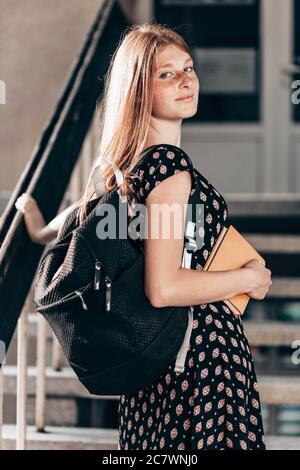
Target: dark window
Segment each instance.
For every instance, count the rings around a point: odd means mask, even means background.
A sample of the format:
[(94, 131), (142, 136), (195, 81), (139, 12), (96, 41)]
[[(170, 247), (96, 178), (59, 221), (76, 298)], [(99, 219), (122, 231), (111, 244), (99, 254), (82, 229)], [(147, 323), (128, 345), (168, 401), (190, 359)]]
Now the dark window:
[[(299, 23), (300, 19), (300, 0), (294, 0), (294, 63), (299, 66), (300, 66), (300, 27)], [(295, 122), (300, 122), (300, 104), (293, 106), (293, 117)], [(294, 75), (294, 80), (300, 80), (300, 73), (298, 73)], [(299, 98), (299, 94), (298, 92), (298, 96)]]
[(181, 34), (191, 47), (195, 61), (195, 68), (200, 81), (200, 89), (198, 113), (188, 121), (205, 122), (256, 122), (260, 120), (260, 49), (259, 26), (259, 0), (209, 0), (193, 0), (155, 0), (155, 18), (156, 22), (169, 25)]

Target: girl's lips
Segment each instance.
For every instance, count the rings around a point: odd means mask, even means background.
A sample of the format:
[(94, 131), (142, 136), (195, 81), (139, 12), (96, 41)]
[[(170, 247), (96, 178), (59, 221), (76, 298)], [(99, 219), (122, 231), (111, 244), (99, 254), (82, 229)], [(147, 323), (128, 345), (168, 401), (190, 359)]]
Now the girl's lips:
[(185, 102), (192, 101), (194, 96), (192, 94), (191, 96), (183, 98), (176, 99), (179, 101), (183, 101)]

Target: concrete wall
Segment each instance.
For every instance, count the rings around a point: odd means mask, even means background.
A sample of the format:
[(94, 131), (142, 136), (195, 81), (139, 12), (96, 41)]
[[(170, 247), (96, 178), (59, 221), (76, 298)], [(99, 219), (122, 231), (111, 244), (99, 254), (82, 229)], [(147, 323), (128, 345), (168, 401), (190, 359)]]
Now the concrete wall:
[(72, 64), (81, 48), (86, 35), (101, 5), (101, 0), (0, 0), (0, 79), (6, 83), (6, 104), (0, 104), (0, 190), (12, 190), (16, 183), (47, 121), (51, 115), (56, 102), (66, 81)]

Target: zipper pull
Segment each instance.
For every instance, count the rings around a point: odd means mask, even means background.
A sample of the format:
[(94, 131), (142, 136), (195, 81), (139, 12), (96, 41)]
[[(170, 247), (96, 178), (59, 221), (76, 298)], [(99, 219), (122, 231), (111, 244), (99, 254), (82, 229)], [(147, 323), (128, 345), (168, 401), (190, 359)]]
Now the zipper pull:
[(99, 290), (100, 288), (101, 270), (102, 265), (101, 264), (99, 261), (96, 261), (95, 263), (95, 267), (94, 284), (94, 290)]
[(107, 276), (105, 277), (106, 293), (106, 311), (111, 311), (111, 288), (112, 282), (109, 276)]
[(88, 308), (84, 300), (82, 293), (79, 291), (75, 291), (75, 292), (79, 297), (81, 299), (82, 305), (84, 310), (88, 310)]

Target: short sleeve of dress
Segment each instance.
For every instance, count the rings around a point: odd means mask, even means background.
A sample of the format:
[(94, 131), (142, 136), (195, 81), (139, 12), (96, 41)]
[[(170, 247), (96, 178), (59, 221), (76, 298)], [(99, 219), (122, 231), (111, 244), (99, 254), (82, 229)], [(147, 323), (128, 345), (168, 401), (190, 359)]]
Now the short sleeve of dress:
[(134, 190), (136, 199), (139, 203), (144, 204), (151, 191), (164, 180), (173, 175), (179, 172), (186, 171), (190, 171), (192, 182), (191, 193), (195, 187), (195, 178), (192, 161), (190, 159), (187, 154), (178, 147), (169, 144), (165, 145), (155, 146), (151, 151), (147, 152), (138, 167), (134, 181)]

